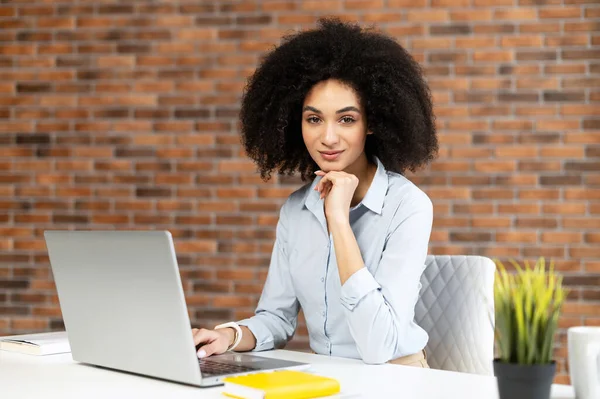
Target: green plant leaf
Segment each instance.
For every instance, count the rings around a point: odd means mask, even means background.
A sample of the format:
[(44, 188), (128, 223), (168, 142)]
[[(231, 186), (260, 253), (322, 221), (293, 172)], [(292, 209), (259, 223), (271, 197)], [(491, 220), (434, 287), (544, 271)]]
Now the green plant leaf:
[(566, 298), (567, 292), (562, 286), (562, 278), (554, 269), (554, 261), (550, 262), (549, 269), (544, 257), (539, 257), (532, 266), (527, 259), (521, 265), (513, 259), (509, 260), (516, 270), (510, 274), (499, 260), (494, 260), (497, 267), (494, 288), (495, 320), (494, 331), (498, 352), (498, 357), (503, 361), (524, 364), (548, 363), (552, 361), (554, 341), (561, 309)]

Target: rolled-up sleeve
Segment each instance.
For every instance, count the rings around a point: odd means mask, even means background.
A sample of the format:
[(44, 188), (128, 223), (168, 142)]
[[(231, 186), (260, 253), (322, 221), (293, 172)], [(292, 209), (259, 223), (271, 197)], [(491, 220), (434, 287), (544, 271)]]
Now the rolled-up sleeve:
[(343, 306), (350, 311), (352, 311), (366, 295), (373, 291), (381, 289), (381, 287), (370, 272), (366, 268), (362, 268), (349, 277), (341, 289), (341, 301)]
[(288, 219), (286, 207), (287, 203), (282, 207), (276, 230), (276, 237), (266, 281), (254, 316), (237, 323), (246, 326), (254, 335), (257, 342), (254, 351), (260, 351), (283, 347), (293, 336), (296, 330), (299, 306), (290, 274), (287, 250), (287, 243)]
[(383, 363), (395, 358), (416, 353), (425, 346), (428, 336), (414, 321), (414, 310), (421, 286), (420, 281), (425, 265), (433, 218), (432, 201), (421, 191), (421, 195), (417, 195), (407, 204), (401, 204), (393, 218), (380, 261), (372, 273), (365, 267), (354, 273), (342, 286), (340, 299), (345, 309), (350, 331), (356, 343), (359, 354), (366, 363)]

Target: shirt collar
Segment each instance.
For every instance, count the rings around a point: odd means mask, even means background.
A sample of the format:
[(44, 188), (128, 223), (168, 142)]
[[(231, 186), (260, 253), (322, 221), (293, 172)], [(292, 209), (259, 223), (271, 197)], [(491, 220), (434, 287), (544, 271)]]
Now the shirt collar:
[(386, 193), (388, 189), (388, 179), (387, 172), (384, 166), (378, 158), (374, 157), (377, 164), (377, 170), (370, 186), (366, 194), (361, 203), (369, 209), (377, 214), (381, 214)]
[[(387, 172), (384, 166), (378, 158), (374, 157), (377, 164), (377, 170), (369, 188), (364, 198), (355, 208), (357, 208), (363, 205), (373, 212), (379, 214), (382, 212), (383, 204), (388, 188), (388, 179)], [(321, 221), (326, 225), (322, 202), (319, 193), (313, 189), (320, 180), (321, 176), (316, 176), (304, 197), (304, 205)]]

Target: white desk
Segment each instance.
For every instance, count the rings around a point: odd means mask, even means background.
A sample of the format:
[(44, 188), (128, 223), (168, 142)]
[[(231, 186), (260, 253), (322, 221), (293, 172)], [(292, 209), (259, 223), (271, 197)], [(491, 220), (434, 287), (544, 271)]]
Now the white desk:
[[(179, 398), (214, 398), (225, 399), (221, 393), (222, 387), (208, 388), (199, 388), (108, 370), (73, 362), (69, 354), (40, 357), (0, 351), (0, 398), (5, 399), (38, 398), (46, 399), (87, 398)], [(417, 398), (422, 399), (436, 398), (453, 399), (498, 399), (495, 377), (490, 377), (388, 364), (382, 365), (366, 365), (360, 361), (291, 351), (278, 350), (260, 353), (264, 356), (307, 362), (312, 364), (310, 371), (335, 378), (340, 381), (343, 393), (356, 395), (340, 397), (365, 398), (398, 397), (405, 399)], [(564, 385), (554, 385), (552, 399), (572, 399), (574, 395), (572, 388)]]

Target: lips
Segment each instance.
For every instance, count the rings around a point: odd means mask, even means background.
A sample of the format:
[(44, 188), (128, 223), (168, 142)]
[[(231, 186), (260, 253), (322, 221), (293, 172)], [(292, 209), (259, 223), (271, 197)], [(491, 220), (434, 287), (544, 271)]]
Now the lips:
[(336, 160), (343, 151), (343, 150), (339, 151), (319, 151), (323, 159), (330, 161)]

